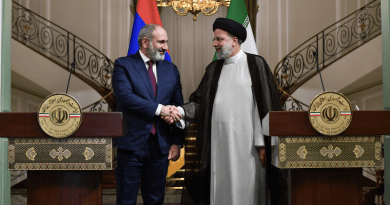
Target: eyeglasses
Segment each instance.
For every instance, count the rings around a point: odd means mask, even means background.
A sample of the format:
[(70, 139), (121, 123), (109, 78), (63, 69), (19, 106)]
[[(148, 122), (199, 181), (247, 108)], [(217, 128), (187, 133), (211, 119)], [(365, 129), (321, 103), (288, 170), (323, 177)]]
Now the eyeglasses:
[(224, 38), (218, 37), (214, 38), (212, 40), (213, 43), (215, 41), (220, 42), (224, 40)]

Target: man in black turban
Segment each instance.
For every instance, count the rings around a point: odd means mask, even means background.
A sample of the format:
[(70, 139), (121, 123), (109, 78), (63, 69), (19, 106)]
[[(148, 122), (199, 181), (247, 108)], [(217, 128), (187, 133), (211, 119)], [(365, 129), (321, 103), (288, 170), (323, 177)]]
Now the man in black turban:
[[(245, 53), (241, 49), (241, 45), (247, 38), (246, 28), (240, 24), (232, 20), (224, 18), (217, 18), (213, 25), (214, 34), (213, 45), (216, 50), (218, 60), (214, 61), (207, 66), (205, 75), (196, 91), (190, 95), (189, 103), (183, 105), (179, 108), (183, 117), (182, 124), (188, 127), (192, 123), (198, 124), (195, 148), (196, 156), (186, 159), (185, 167), (186, 171), (185, 184), (181, 204), (244, 205), (271, 204), (272, 197), (272, 204), (286, 204), (287, 202), (278, 192), (281, 188), (275, 177), (269, 173), (277, 170), (271, 164), (271, 137), (267, 136), (268, 125), (262, 122), (271, 110), (281, 110), (280, 100), (275, 81), (267, 63), (261, 56)], [(267, 178), (264, 170), (267, 170)], [(167, 121), (174, 120), (166, 118)]]

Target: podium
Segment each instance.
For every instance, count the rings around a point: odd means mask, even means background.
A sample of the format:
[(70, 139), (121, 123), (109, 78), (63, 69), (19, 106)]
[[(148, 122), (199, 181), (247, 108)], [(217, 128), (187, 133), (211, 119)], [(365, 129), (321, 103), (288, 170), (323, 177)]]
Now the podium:
[(382, 148), (381, 135), (390, 134), (390, 111), (353, 111), (351, 125), (339, 136), (325, 136), (318, 133), (312, 127), (309, 121), (308, 112), (300, 111), (289, 112), (285, 111), (278, 112), (273, 110), (269, 115), (269, 135), (278, 137), (275, 155), (271, 157), (276, 160), (272, 162), (277, 168), (290, 170), (290, 197), (291, 205), (314, 205), (330, 204), (335, 205), (348, 204), (353, 205), (358, 204), (362, 204), (362, 183), (359, 179), (362, 177), (362, 167), (381, 167), (381, 154)]
[(113, 170), (116, 166), (116, 148), (112, 140), (113, 137), (121, 137), (124, 131), (122, 113), (117, 112), (105, 113), (83, 113), (81, 125), (77, 131), (71, 136), (66, 138), (60, 139), (49, 137), (40, 129), (37, 118), (37, 113), (0, 113), (0, 132), (3, 137), (9, 137), (8, 154), (8, 168), (11, 170), (27, 170), (27, 203), (32, 205), (39, 204), (102, 204), (102, 174), (103, 170)]

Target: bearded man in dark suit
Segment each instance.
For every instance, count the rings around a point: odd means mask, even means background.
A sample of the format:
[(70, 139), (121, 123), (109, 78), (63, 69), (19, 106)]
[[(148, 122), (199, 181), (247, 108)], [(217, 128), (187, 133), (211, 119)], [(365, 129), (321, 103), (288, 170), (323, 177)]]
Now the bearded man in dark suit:
[(115, 141), (118, 145), (118, 166), (116, 170), (117, 194), (117, 204), (136, 204), (138, 192), (141, 183), (141, 191), (144, 204), (163, 204), (164, 194), (167, 170), (170, 160), (176, 161), (180, 156), (180, 148), (183, 142), (183, 135), (181, 130), (175, 126), (170, 126), (161, 119), (161, 115), (169, 114), (181, 117), (171, 105), (177, 106), (183, 104), (182, 90), (178, 68), (171, 62), (164, 60), (165, 54), (168, 48), (168, 39), (166, 31), (159, 25), (148, 24), (144, 26), (139, 33), (138, 42), (140, 49), (137, 53), (126, 57), (118, 58), (115, 62), (112, 81), (115, 97), (117, 101), (117, 111), (123, 112), (127, 128), (127, 133)]

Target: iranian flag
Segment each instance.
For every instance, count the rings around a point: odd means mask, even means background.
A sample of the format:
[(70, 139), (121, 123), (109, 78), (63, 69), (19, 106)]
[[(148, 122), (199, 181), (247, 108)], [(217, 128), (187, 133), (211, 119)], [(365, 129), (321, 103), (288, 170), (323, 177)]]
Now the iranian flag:
[[(242, 24), (246, 29), (247, 33), (247, 37), (244, 43), (242, 43), (241, 48), (243, 51), (249, 53), (258, 55), (258, 52), (256, 46), (255, 40), (251, 26), (249, 19), (249, 18), (244, 0), (231, 0), (228, 10), (226, 18), (230, 19)], [(215, 55), (213, 60), (216, 60), (216, 55)]]

